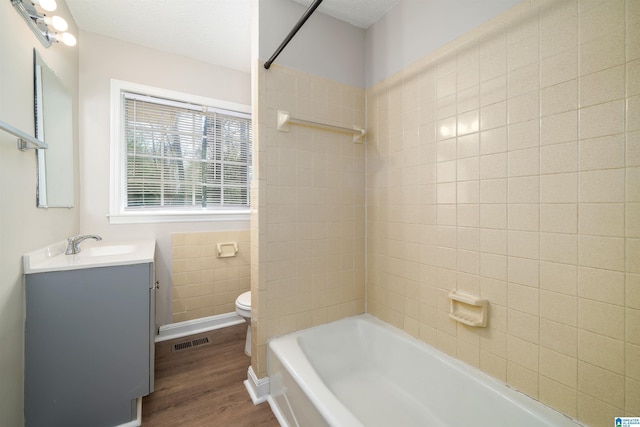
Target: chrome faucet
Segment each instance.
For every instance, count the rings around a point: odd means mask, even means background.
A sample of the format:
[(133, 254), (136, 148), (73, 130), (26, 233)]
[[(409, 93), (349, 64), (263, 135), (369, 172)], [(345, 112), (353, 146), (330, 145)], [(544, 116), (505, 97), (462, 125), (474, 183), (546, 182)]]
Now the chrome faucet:
[(72, 238), (67, 238), (67, 247), (64, 255), (72, 255), (81, 252), (80, 243), (85, 240), (90, 238), (94, 239), (98, 241), (102, 240), (102, 237), (98, 235), (79, 235)]

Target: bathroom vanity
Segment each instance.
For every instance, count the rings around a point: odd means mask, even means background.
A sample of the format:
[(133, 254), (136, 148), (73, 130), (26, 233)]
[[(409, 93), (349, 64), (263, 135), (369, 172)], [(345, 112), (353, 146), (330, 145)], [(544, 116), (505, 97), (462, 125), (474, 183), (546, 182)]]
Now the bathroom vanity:
[(25, 425), (29, 427), (48, 426), (79, 426), (106, 427), (139, 425), (141, 398), (153, 391), (154, 353), (154, 294), (155, 290), (154, 269), (155, 240), (114, 245), (101, 242), (86, 242), (79, 254), (65, 255), (50, 247), (25, 256), (25, 285), (26, 307), (25, 342)]

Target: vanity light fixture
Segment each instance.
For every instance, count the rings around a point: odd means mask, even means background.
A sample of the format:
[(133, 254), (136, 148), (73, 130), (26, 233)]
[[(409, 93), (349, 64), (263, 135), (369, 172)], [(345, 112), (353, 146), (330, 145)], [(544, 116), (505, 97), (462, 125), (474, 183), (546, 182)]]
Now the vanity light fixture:
[[(55, 10), (57, 5), (55, 0), (33, 0), (33, 2), (29, 0), (10, 0), (12, 4), (27, 23), (29, 27), (44, 46), (48, 47), (55, 42), (61, 42), (69, 46), (74, 46), (77, 42), (75, 37), (71, 34), (67, 32), (68, 26), (67, 22), (62, 18), (58, 16), (50, 17), (41, 12), (36, 8), (36, 4), (42, 9), (50, 12)], [(61, 32), (60, 34), (49, 29), (49, 25), (57, 31)]]

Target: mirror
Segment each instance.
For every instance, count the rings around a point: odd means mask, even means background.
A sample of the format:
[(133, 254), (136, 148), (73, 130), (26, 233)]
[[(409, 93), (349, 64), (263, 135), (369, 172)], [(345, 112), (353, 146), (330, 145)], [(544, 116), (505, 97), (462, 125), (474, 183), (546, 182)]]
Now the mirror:
[(49, 148), (45, 150), (36, 150), (38, 168), (37, 206), (45, 208), (58, 207), (73, 207), (74, 201), (73, 138), (72, 97), (55, 74), (42, 59), (38, 52), (34, 49), (34, 100), (35, 122), (35, 137), (47, 143)]

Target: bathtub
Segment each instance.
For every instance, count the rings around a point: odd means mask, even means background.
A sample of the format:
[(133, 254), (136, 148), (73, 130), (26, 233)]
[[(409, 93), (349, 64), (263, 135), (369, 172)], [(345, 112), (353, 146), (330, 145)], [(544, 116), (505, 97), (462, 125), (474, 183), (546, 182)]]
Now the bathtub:
[(270, 382), (269, 404), (283, 427), (310, 427), (321, 426), (344, 427), (379, 427), (482, 426), (579, 426), (580, 424), (471, 367), (441, 352), (370, 315), (364, 314), (273, 339), (268, 343), (267, 372)]

